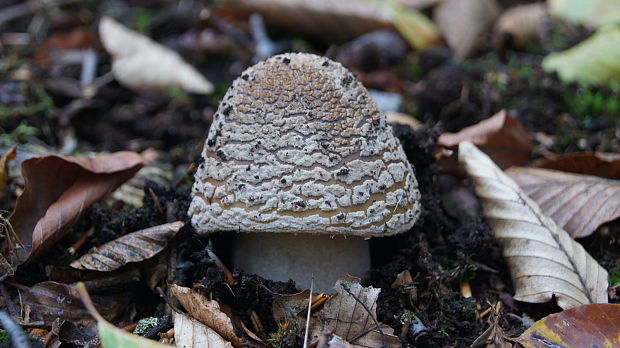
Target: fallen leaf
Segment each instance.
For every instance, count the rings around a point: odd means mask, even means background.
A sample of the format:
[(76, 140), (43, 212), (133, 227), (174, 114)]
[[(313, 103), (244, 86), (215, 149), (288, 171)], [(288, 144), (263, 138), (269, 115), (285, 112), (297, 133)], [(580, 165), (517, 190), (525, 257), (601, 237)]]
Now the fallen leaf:
[(565, 230), (574, 238), (586, 237), (593, 233), (600, 225), (620, 217), (620, 181), (585, 175), (573, 174), (552, 170), (533, 168), (512, 167), (505, 171), (509, 176), (518, 183), (522, 190), (539, 205), (543, 212), (553, 219), (558, 225)]
[(526, 48), (528, 44), (537, 39), (545, 23), (548, 13), (547, 4), (538, 2), (540, 3), (536, 3), (516, 6), (507, 10), (501, 14), (495, 24), (494, 33), (496, 40), (503, 44), (508, 40), (513, 47), (522, 49)]
[(8, 188), (9, 170), (9, 162), (16, 157), (16, 147), (14, 144), (10, 149), (5, 152), (0, 158), (0, 198), (4, 197)]
[[(89, 326), (94, 323), (88, 312), (81, 302), (78, 294), (73, 286), (69, 284), (64, 284), (51, 281), (46, 281), (34, 285), (26, 291), (22, 292), (22, 302), (24, 306), (28, 306), (30, 310), (30, 319), (34, 321), (43, 321), (46, 326), (51, 326), (56, 318), (84, 326)], [(94, 301), (96, 305), (106, 318), (111, 319), (117, 316), (121, 310), (123, 310), (127, 303), (121, 293), (111, 293), (94, 296)]]
[(25, 184), (24, 192), (17, 200), (15, 210), (9, 220), (24, 246), (17, 249), (17, 260), (19, 264), (29, 261), (43, 252), (61, 238), (78, 219), (83, 212), (95, 202), (104, 197), (130, 178), (142, 167), (143, 159), (139, 154), (131, 152), (118, 152), (114, 154), (90, 157), (48, 156), (24, 160), (22, 164), (22, 173)]
[(611, 24), (620, 22), (620, 2), (613, 0), (590, 0), (586, 1), (580, 0), (547, 0), (550, 13), (556, 17), (559, 17), (574, 23), (583, 24), (594, 29), (607, 24)]
[(537, 166), (545, 168), (580, 174), (587, 174), (612, 179), (620, 180), (620, 157), (618, 154), (604, 153), (596, 152), (598, 153), (575, 153), (563, 155), (556, 158), (543, 161), (537, 164)]
[(620, 41), (620, 26), (612, 26), (608, 28), (601, 28), (594, 35), (569, 49), (561, 52), (548, 54), (543, 60), (542, 65), (544, 70), (548, 72), (557, 72), (561, 80), (567, 82), (579, 82), (585, 84), (606, 84), (611, 82), (620, 80)]
[(620, 347), (620, 304), (589, 304), (565, 310), (559, 313), (550, 315), (538, 321), (515, 340), (526, 348), (576, 347)]
[(414, 130), (418, 129), (423, 128), (423, 124), (416, 119), (412, 116), (399, 112), (390, 111), (386, 113), (387, 122), (391, 124), (399, 124), (406, 125), (410, 127)]
[(168, 243), (184, 225), (182, 221), (178, 221), (141, 230), (127, 234), (93, 249), (78, 259), (71, 263), (71, 267), (84, 270), (91, 270), (105, 272), (113, 271), (122, 267), (129, 263), (143, 261), (152, 257), (162, 251)]
[(444, 0), (440, 5), (435, 8), (434, 15), (434, 19), (453, 53), (456, 60), (462, 61), (469, 57), (479, 45), (483, 36), (491, 26), (500, 12), (500, 8), (495, 0)]
[(193, 67), (186, 62), (174, 51), (153, 41), (147, 37), (126, 27), (109, 17), (103, 17), (99, 24), (99, 35), (105, 49), (113, 56), (112, 71), (116, 79), (125, 86), (137, 91), (154, 89), (159, 90), (169, 90), (173, 88), (180, 88), (188, 92), (202, 94), (209, 94), (213, 92), (213, 85)]
[(538, 205), (521, 190), (518, 185), (497, 167), (490, 158), (469, 142), (462, 142), (459, 147), (459, 161), (473, 182), (476, 192), (482, 203), (484, 215), (496, 238), (502, 244), (503, 254), (508, 264), (515, 289), (515, 299), (526, 302), (536, 303), (549, 302), (554, 296), (560, 308), (567, 309), (583, 304), (607, 302), (607, 272), (575, 241), (550, 218), (543, 213)]
[(380, 328), (377, 327), (376, 314), (377, 299), (381, 289), (370, 287), (362, 287), (357, 278), (350, 277), (345, 279), (339, 279), (334, 286), (336, 293), (328, 300), (320, 311), (314, 315), (311, 327), (311, 334), (312, 340), (318, 340), (325, 332), (341, 337), (355, 347), (401, 347), (401, 343), (398, 337), (393, 334), (393, 329), (385, 325), (379, 323)]
[(501, 316), (495, 308), (495, 306), (490, 306), (492, 311), (490, 316), (488, 320), (489, 327), (471, 344), (469, 348), (511, 348), (514, 346), (506, 340), (507, 337), (499, 323)]
[(175, 344), (177, 347), (196, 348), (220, 348), (233, 347), (231, 343), (222, 338), (217, 332), (198, 321), (184, 314), (174, 312), (174, 332)]
[(274, 300), (272, 306), (274, 319), (279, 323), (285, 322), (290, 320), (294, 320), (298, 318), (299, 313), (307, 309), (309, 300), (310, 290), (305, 290), (301, 292), (293, 294), (273, 294)]
[(39, 64), (45, 66), (48, 64), (52, 52), (56, 50), (83, 49), (92, 47), (96, 39), (96, 35), (92, 31), (85, 28), (76, 28), (71, 30), (55, 33), (45, 40), (34, 53), (34, 61)]
[(381, 29), (397, 29), (406, 40), (416, 49), (422, 49), (440, 42), (439, 33), (433, 22), (419, 12), (407, 6), (407, 0), (395, 0), (391, 1), (377, 0), (351, 0), (347, 1), (329, 0), (316, 0), (312, 1), (296, 0), (227, 0), (216, 10), (219, 15), (225, 17), (246, 18), (253, 13), (260, 13), (268, 24), (284, 28), (288, 30), (306, 34), (322, 36), (334, 40), (349, 40), (371, 31)]
[(79, 283), (77, 286), (77, 291), (89, 313), (96, 319), (101, 345), (104, 348), (116, 348), (120, 347), (127, 348), (159, 348), (172, 347), (174, 346), (159, 343), (159, 342), (135, 335), (116, 327), (104, 319), (97, 311), (83, 283)]
[(209, 300), (202, 294), (192, 289), (172, 284), (171, 289), (172, 293), (188, 312), (191, 316), (215, 331), (235, 347), (240, 347), (243, 341), (235, 334), (233, 325), (231, 320), (225, 313), (221, 311), (218, 302)]
[(474, 125), (463, 129), (456, 133), (445, 133), (440, 136), (437, 143), (447, 147), (456, 148), (458, 144), (464, 141), (472, 142), (493, 159), (502, 169), (514, 165), (522, 165), (526, 163), (533, 148), (533, 144), (529, 135), (522, 126), (518, 120), (507, 115), (506, 110), (501, 110), (497, 114)]

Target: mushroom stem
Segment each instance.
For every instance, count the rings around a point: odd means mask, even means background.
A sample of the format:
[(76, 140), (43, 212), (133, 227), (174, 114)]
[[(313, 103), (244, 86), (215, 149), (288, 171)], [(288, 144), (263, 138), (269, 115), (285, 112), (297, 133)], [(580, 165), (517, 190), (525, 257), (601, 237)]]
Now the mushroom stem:
[(370, 255), (369, 242), (362, 237), (321, 235), (297, 235), (282, 233), (239, 233), (235, 236), (233, 252), (234, 265), (249, 273), (254, 273), (268, 279), (279, 281), (287, 281), (291, 279), (297, 284), (298, 288), (305, 289), (310, 287), (311, 279), (314, 275), (314, 288), (320, 292), (332, 292), (336, 280), (343, 275), (348, 274), (359, 277), (363, 276), (370, 268)]

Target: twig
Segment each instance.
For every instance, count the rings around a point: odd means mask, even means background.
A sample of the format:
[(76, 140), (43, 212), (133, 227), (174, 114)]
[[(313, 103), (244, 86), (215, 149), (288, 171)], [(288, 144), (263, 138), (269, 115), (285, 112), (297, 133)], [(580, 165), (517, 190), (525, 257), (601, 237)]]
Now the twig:
[(11, 339), (11, 342), (15, 348), (30, 348), (29, 340), (24, 332), (21, 327), (16, 324), (4, 311), (0, 311), (0, 323)]
[(367, 306), (367, 305), (360, 300), (357, 296), (353, 294), (348, 286), (343, 283), (340, 283), (341, 286), (349, 295), (353, 297), (355, 301), (359, 303), (367, 312), (371, 318), (374, 322), (379, 332), (381, 337), (382, 345), (380, 348), (387, 348), (385, 336), (384, 332), (382, 330), (378, 321)]
[(0, 13), (0, 27), (6, 22), (25, 16), (38, 11), (46, 7), (59, 6), (74, 3), (83, 2), (88, 0), (46, 0), (48, 1), (40, 0), (31, 0), (3, 9)]
[(311, 282), (309, 298), (308, 309), (306, 321), (306, 325), (305, 332), (303, 348), (307, 348), (308, 346), (308, 342), (309, 330), (311, 314), (312, 307), (313, 291), (313, 286), (314, 278), (312, 275), (311, 280)]

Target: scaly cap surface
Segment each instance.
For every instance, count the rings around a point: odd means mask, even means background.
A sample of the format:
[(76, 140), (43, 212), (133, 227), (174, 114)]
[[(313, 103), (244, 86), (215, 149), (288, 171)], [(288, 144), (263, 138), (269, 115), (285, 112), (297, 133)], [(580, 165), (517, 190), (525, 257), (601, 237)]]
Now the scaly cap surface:
[(204, 161), (197, 170), (189, 212), (194, 228), (201, 233), (231, 230), (241, 232), (274, 232), (339, 234), (366, 237), (390, 235), (406, 231), (413, 226), (420, 213), (420, 195), (412, 168), (398, 140), (366, 90), (347, 69), (337, 62), (311, 54), (283, 54), (259, 63), (248, 69), (234, 81), (215, 114), (202, 155)]

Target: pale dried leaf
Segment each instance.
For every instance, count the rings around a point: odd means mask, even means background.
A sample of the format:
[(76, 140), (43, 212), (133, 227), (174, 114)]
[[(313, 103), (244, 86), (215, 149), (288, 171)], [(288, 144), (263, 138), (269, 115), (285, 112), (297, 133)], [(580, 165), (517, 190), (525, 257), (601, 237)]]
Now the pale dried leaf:
[[(323, 308), (313, 317), (313, 322), (311, 326), (311, 334), (312, 340), (316, 340), (324, 333), (331, 333), (340, 337), (350, 343), (352, 347), (382, 347), (384, 339), (387, 348), (395, 347), (401, 347), (401, 342), (393, 333), (393, 329), (381, 324), (382, 336), (375, 324), (377, 299), (381, 289), (370, 287), (362, 287), (359, 283), (359, 279), (353, 277), (345, 279), (339, 279), (334, 287), (336, 293), (325, 304)], [(370, 310), (368, 311), (352, 296), (343, 289), (342, 285), (349, 289), (354, 296)]]
[(538, 2), (540, 3), (536, 3), (516, 6), (502, 13), (495, 24), (495, 35), (497, 39), (504, 40), (506, 36), (510, 36), (511, 42), (516, 48), (526, 48), (527, 44), (537, 39), (548, 15), (547, 4)]
[(174, 332), (175, 344), (177, 347), (194, 348), (232, 348), (232, 344), (221, 337), (217, 332), (198, 321), (184, 314), (174, 312)]
[(549, 11), (553, 15), (575, 23), (583, 24), (594, 29), (607, 24), (611, 24), (620, 22), (620, 2), (616, 0), (590, 0), (586, 1), (580, 0), (548, 0)]
[(133, 176), (143, 166), (143, 157), (139, 154), (131, 152), (120, 152), (96, 157), (51, 156), (30, 158), (22, 162), (22, 173), (25, 183), (25, 190), (17, 200), (15, 211), (9, 220), (19, 238), (25, 247), (18, 249), (18, 264), (32, 259), (52, 245), (62, 237), (90, 205), (107, 195)]
[(462, 61), (469, 57), (481, 43), (481, 40), (500, 12), (500, 8), (495, 0), (445, 0), (440, 5), (435, 8), (434, 18), (450, 48), (452, 49), (455, 59)]
[(188, 312), (190, 316), (196, 319), (215, 331), (235, 347), (241, 347), (241, 339), (235, 334), (233, 325), (231, 320), (225, 313), (221, 311), (218, 302), (209, 300), (202, 294), (192, 289), (172, 284), (171, 289), (172, 293)]
[(568, 233), (556, 225), (554, 221), (543, 213), (538, 205), (521, 190), (518, 185), (497, 167), (491, 159), (469, 142), (462, 142), (459, 147), (459, 161), (474, 183), (475, 190), (481, 201), (485, 217), (487, 222), (502, 245), (503, 253), (509, 266), (516, 294), (514, 298), (521, 301), (537, 303), (550, 301), (554, 295), (559, 306), (565, 309), (588, 303), (607, 303), (607, 273), (585, 250), (581, 245), (573, 240)]
[(323, 36), (332, 40), (349, 40), (368, 32), (381, 29), (398, 29), (414, 48), (420, 49), (440, 42), (439, 33), (433, 22), (417, 11), (407, 6), (408, 0), (351, 0), (347, 1), (333, 0), (227, 0), (218, 10), (219, 15), (245, 18), (253, 13), (260, 13), (269, 25), (281, 27), (288, 30), (306, 34)]
[(407, 125), (414, 130), (418, 129), (423, 128), (423, 124), (412, 116), (404, 113), (398, 112), (390, 111), (386, 113), (387, 122), (391, 124), (398, 124)]
[(101, 41), (106, 50), (113, 56), (112, 71), (116, 79), (125, 86), (138, 91), (154, 89), (159, 90), (168, 90), (172, 88), (180, 88), (188, 92), (203, 94), (210, 94), (213, 90), (213, 85), (193, 67), (186, 62), (174, 51), (153, 41), (144, 35), (129, 29), (109, 17), (102, 17), (99, 26), (99, 33)]
[(514, 165), (521, 165), (526, 163), (528, 159), (533, 146), (532, 140), (527, 132), (516, 118), (509, 117), (504, 109), (491, 117), (469, 127), (463, 129), (456, 133), (445, 133), (440, 136), (437, 142), (440, 145), (455, 148), (460, 143), (464, 141), (472, 142), (487, 154), (502, 168)]
[(594, 176), (573, 174), (553, 170), (534, 168), (511, 167), (505, 172), (518, 183), (525, 193), (539, 205), (543, 212), (552, 218), (558, 225), (569, 233), (574, 238), (586, 237), (594, 232), (600, 225), (620, 217), (620, 181), (606, 179)]
[(141, 230), (124, 235), (99, 247), (94, 248), (83, 256), (71, 263), (71, 267), (84, 270), (90, 270), (106, 272), (112, 271), (120, 268), (131, 262), (138, 262), (143, 261), (152, 257), (163, 250), (170, 239), (172, 239), (185, 223), (178, 221)]

